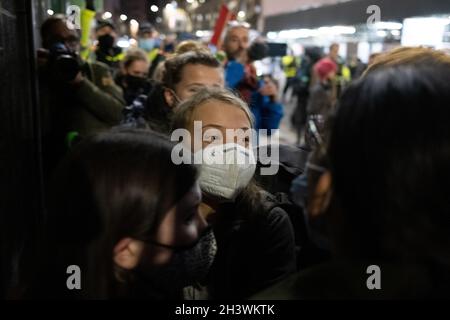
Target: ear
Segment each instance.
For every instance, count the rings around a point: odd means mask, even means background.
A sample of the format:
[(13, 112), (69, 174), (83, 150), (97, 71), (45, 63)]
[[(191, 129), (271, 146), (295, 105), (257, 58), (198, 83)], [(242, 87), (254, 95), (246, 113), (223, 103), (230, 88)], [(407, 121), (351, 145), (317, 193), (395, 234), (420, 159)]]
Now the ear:
[(140, 241), (130, 238), (124, 238), (118, 242), (115, 246), (113, 250), (113, 259), (115, 264), (121, 268), (127, 270), (131, 270), (135, 268), (138, 264), (141, 258), (142, 252), (144, 248), (144, 242)]
[(165, 88), (164, 91), (164, 96), (165, 100), (169, 107), (173, 108), (175, 103), (175, 99), (172, 93), (169, 89)]
[(312, 199), (308, 207), (308, 211), (311, 217), (314, 218), (324, 213), (328, 208), (330, 204), (332, 196), (332, 180), (331, 173), (328, 171), (321, 175), (317, 182), (316, 187), (312, 196)]

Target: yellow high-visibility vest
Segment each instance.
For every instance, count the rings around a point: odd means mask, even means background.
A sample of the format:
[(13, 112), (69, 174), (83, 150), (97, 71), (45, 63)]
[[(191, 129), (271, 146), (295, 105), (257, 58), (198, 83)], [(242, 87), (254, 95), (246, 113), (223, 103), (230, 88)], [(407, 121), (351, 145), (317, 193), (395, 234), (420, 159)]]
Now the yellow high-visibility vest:
[(125, 57), (125, 53), (121, 52), (123, 53), (118, 54), (115, 56), (106, 56), (106, 60), (110, 62), (117, 62), (122, 61)]
[(155, 60), (159, 53), (159, 48), (155, 48), (152, 50), (147, 54), (149, 62), (150, 62), (150, 64)]
[(297, 72), (296, 61), (295, 57), (291, 56), (284, 56), (282, 59), (282, 63), (284, 72), (287, 78), (292, 78), (296, 76)]

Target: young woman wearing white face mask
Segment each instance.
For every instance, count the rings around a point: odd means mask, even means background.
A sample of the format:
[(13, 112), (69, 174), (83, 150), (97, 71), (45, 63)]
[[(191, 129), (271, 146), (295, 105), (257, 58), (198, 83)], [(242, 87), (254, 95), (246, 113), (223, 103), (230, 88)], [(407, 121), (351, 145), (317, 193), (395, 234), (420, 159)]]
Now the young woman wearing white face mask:
[[(201, 121), (202, 144), (191, 148), (195, 158), (204, 156), (200, 176), (200, 184), (203, 194), (202, 213), (213, 226), (218, 246), (218, 252), (208, 278), (208, 290), (211, 298), (246, 298), (296, 270), (294, 235), (291, 223), (286, 213), (280, 208), (275, 207), (270, 210), (264, 205), (267, 195), (254, 182), (255, 165), (251, 164), (254, 157), (249, 141), (252, 125), (252, 116), (246, 104), (230, 92), (222, 89), (205, 89), (180, 105), (173, 117), (173, 129), (187, 129), (194, 139), (194, 122)], [(231, 140), (226, 134), (228, 130), (242, 130), (245, 134)], [(225, 164), (214, 164), (214, 158), (225, 155), (226, 161), (243, 159), (243, 161), (232, 161)]]

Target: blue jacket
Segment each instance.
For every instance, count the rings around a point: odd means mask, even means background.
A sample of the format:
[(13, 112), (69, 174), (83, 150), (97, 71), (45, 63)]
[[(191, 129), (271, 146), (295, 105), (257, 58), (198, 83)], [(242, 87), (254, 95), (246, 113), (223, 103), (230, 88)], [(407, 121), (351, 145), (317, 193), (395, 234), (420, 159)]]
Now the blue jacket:
[[(280, 123), (284, 115), (283, 106), (279, 103), (270, 101), (269, 97), (262, 96), (256, 89), (252, 94), (250, 108), (255, 118), (255, 130), (263, 129), (267, 129), (269, 135), (271, 134), (270, 129), (279, 129)], [(243, 79), (245, 74), (243, 65), (234, 61), (229, 61), (225, 69), (225, 78), (228, 89), (236, 89), (239, 84)], [(263, 85), (261, 80), (259, 83), (259, 88)]]
[(271, 135), (270, 129), (279, 129), (281, 121), (284, 115), (283, 105), (279, 103), (271, 101), (270, 97), (264, 96), (257, 91), (253, 93), (250, 108), (255, 118), (255, 130), (264, 129), (268, 129), (268, 135)]

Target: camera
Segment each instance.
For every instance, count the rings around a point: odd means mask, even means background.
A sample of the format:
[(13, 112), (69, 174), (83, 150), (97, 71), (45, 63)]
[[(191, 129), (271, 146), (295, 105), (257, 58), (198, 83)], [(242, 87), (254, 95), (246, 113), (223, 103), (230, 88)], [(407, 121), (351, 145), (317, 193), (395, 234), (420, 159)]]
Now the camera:
[(69, 49), (65, 44), (61, 43), (56, 43), (50, 48), (49, 55), (49, 62), (51, 71), (53, 75), (57, 80), (65, 82), (69, 82), (73, 81), (81, 70), (81, 65), (77, 53)]
[(263, 42), (255, 42), (249, 47), (248, 52), (248, 57), (250, 61), (257, 61), (261, 60), (265, 58), (269, 55), (269, 48), (267, 44)]

